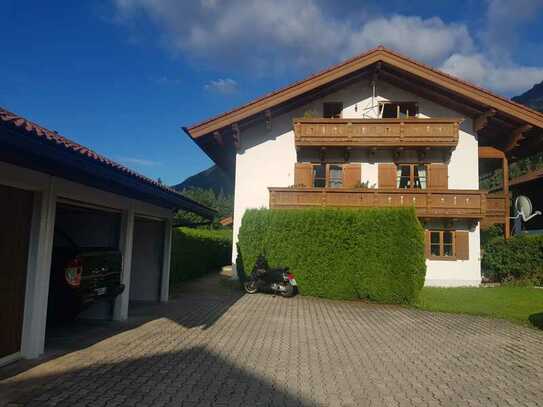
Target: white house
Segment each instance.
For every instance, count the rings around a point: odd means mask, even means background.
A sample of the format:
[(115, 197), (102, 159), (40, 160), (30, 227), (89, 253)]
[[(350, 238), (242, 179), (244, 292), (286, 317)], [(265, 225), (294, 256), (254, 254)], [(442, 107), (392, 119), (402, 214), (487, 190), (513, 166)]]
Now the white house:
[[(529, 153), (531, 144), (542, 137), (543, 115), (530, 109), (386, 49), (379, 47), (221, 115), (185, 129), (189, 136), (221, 167), (235, 176), (234, 238), (238, 232), (244, 212), (247, 208), (360, 207), (386, 207), (413, 206), (426, 231), (427, 285), (446, 286), (478, 285), (481, 281), (480, 262), (480, 230), (494, 224), (502, 224), (505, 235), (509, 235), (509, 193), (507, 176), (501, 194), (490, 194), (479, 188), (480, 175), (499, 167), (507, 172), (508, 162)], [(235, 244), (231, 260), (237, 259)]]

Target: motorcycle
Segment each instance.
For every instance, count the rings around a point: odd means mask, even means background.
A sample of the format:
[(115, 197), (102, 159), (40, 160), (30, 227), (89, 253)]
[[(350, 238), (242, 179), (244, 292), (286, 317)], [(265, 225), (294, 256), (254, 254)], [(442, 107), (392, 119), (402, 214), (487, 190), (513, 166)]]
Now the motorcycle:
[(270, 268), (265, 257), (261, 255), (257, 260), (251, 274), (243, 284), (243, 287), (246, 293), (251, 294), (257, 293), (259, 291), (271, 291), (279, 294), (284, 297), (291, 297), (295, 295), (297, 290), (297, 284), (294, 275), (288, 272), (288, 268)]

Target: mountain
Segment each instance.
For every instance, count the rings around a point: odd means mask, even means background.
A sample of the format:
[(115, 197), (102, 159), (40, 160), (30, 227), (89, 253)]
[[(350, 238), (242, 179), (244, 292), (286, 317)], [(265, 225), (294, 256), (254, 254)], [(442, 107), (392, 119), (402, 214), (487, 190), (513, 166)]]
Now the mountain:
[(211, 189), (218, 195), (222, 190), (223, 194), (230, 195), (234, 192), (234, 180), (218, 167), (215, 165), (211, 167), (187, 178), (179, 184), (172, 186), (172, 188), (178, 191), (191, 188)]
[(512, 98), (513, 101), (517, 102), (532, 108), (541, 112), (543, 112), (543, 80), (541, 83), (534, 85), (531, 89), (520, 95)]

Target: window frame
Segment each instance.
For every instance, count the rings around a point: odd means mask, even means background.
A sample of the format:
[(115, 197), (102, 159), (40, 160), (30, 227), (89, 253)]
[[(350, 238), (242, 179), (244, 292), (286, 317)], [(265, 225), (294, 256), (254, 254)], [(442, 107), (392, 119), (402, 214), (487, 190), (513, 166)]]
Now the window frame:
[[(343, 185), (344, 169), (344, 163), (338, 162), (322, 162), (320, 163), (311, 163), (313, 168), (312, 171), (312, 188), (325, 188), (336, 189), (343, 188), (344, 184)], [(330, 184), (331, 179), (330, 172), (330, 166), (337, 166), (341, 168), (341, 185), (338, 187), (332, 187)], [(315, 186), (315, 167), (321, 166), (325, 165), (325, 172), (324, 170), (325, 177), (320, 179), (324, 179), (324, 187)]]
[[(385, 105), (396, 105), (396, 117), (388, 118), (386, 119), (400, 119), (413, 118), (417, 118), (419, 113), (419, 103), (416, 101), (378, 101), (379, 111), (379, 118), (385, 119), (384, 115), (384, 111)], [(414, 114), (409, 114), (403, 117), (400, 114), (401, 105), (414, 105), (415, 109)], [(410, 109), (406, 109), (408, 114)]]
[[(427, 229), (428, 235), (428, 242), (425, 243), (428, 245), (428, 259), (433, 260), (446, 260), (453, 261), (457, 260), (456, 237), (455, 230), (449, 229)], [(439, 255), (432, 255), (432, 233), (439, 233)], [(445, 246), (444, 233), (451, 233), (451, 241), (450, 245), (452, 249), (452, 255), (450, 256), (445, 255)]]
[[(429, 180), (429, 174), (430, 164), (425, 162), (413, 163), (403, 163), (395, 163), (396, 167), (396, 179), (395, 181), (396, 189), (403, 190), (418, 190), (423, 191), (428, 190)], [(418, 166), (424, 166), (426, 173), (425, 178), (425, 182), (426, 188), (415, 188), (415, 168)], [(401, 166), (409, 166), (409, 186), (406, 188), (400, 188), (402, 175), (398, 176), (398, 172)], [(419, 179), (421, 178), (419, 174)], [(400, 177), (400, 180), (397, 179)]]
[[(323, 118), (342, 118), (343, 116), (343, 112), (344, 106), (343, 102), (335, 101), (330, 101), (328, 102), (323, 102), (322, 107), (322, 112)], [(326, 115), (326, 105), (330, 106), (334, 105), (336, 108), (339, 107), (339, 114), (334, 116)], [(338, 110), (336, 109), (330, 109), (333, 110)]]

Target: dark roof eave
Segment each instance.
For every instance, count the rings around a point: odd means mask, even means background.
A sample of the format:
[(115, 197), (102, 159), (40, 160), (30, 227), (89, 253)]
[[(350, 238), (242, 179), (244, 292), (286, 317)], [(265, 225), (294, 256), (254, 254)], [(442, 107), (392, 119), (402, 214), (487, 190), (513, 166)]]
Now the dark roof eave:
[(0, 151), (0, 160), (53, 175), (110, 192), (125, 196), (171, 210), (181, 209), (193, 212), (209, 219), (213, 218), (216, 212), (164, 186), (147, 181), (144, 177), (131, 172), (118, 169), (106, 163), (68, 148), (61, 143), (41, 137), (28, 137), (30, 132), (23, 128), (3, 123), (0, 127), (0, 143), (2, 147)]

